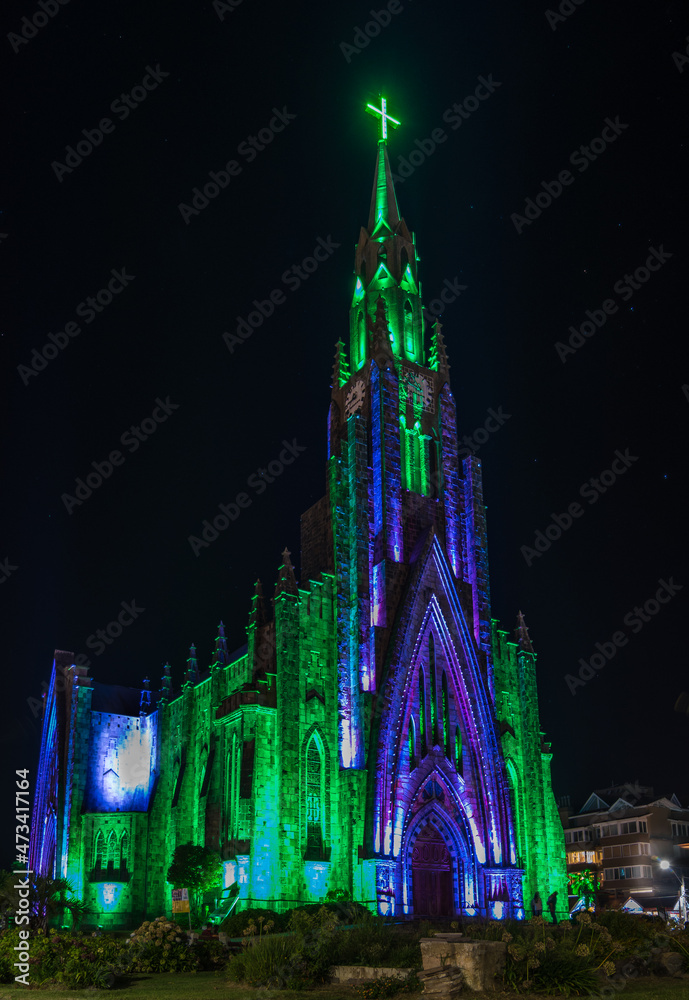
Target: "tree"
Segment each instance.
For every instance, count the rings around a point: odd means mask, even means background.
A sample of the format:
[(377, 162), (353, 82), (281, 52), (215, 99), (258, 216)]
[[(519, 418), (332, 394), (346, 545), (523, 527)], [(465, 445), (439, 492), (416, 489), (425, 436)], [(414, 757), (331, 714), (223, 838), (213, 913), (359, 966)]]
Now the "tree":
[(574, 894), (584, 898), (584, 902), (587, 907), (592, 905), (595, 899), (595, 895), (600, 886), (600, 884), (597, 873), (590, 869), (584, 869), (569, 874), (569, 883)]
[(223, 867), (218, 854), (210, 849), (202, 846), (187, 843), (179, 846), (175, 850), (172, 863), (168, 869), (167, 880), (175, 888), (185, 888), (189, 890), (190, 903), (193, 903), (192, 912), (198, 918), (198, 898), (200, 893), (216, 888), (222, 884), (223, 874)]

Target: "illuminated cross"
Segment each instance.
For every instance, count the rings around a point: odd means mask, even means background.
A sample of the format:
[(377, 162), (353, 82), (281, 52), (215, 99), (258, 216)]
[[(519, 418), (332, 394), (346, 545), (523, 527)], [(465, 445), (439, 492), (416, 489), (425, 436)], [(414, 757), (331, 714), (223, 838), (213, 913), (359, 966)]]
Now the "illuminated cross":
[(381, 130), (380, 139), (384, 141), (387, 139), (387, 122), (389, 121), (395, 127), (399, 126), (400, 122), (388, 115), (386, 109), (386, 99), (381, 96), (381, 108), (377, 108), (369, 103), (366, 109), (371, 115), (381, 115), (380, 122)]

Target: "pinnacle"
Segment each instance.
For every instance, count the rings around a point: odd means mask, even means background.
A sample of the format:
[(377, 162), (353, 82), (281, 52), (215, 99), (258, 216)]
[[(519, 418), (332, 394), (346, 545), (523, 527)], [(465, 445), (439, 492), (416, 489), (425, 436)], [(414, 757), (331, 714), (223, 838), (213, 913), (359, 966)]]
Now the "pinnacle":
[(252, 601), (252, 609), (250, 615), (250, 625), (257, 627), (261, 627), (267, 623), (268, 619), (261, 580), (257, 579), (254, 586), (254, 593)]
[(345, 346), (341, 340), (338, 340), (335, 351), (335, 360), (333, 366), (331, 388), (338, 389), (342, 387), (348, 380), (350, 376), (349, 366), (346, 359)]
[(433, 325), (433, 329), (431, 345), (431, 355), (429, 361), (429, 367), (440, 372), (449, 373), (450, 366), (447, 355), (446, 348), (442, 331), (442, 323), (437, 319)]
[(282, 553), (282, 558), (283, 562), (279, 570), (279, 576), (275, 591), (275, 598), (285, 593), (297, 595), (298, 591), (294, 570), (290, 558), (291, 554), (286, 546)]
[(517, 627), (515, 630), (516, 638), (517, 642), (522, 650), (532, 653), (534, 653), (533, 647), (529, 633), (523, 614), (520, 609), (517, 618)]

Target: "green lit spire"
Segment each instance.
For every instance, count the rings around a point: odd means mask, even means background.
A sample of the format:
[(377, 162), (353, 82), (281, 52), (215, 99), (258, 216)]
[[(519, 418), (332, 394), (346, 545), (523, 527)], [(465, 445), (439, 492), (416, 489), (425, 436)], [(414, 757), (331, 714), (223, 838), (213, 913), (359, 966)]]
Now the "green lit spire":
[(400, 219), (386, 147), (387, 139), (388, 121), (395, 128), (401, 123), (387, 114), (387, 103), (385, 98), (381, 97), (381, 108), (368, 103), (366, 109), (370, 114), (379, 116), (380, 135), (378, 141), (378, 153), (368, 225), (369, 232), (372, 237), (379, 235), (380, 231), (392, 231)]

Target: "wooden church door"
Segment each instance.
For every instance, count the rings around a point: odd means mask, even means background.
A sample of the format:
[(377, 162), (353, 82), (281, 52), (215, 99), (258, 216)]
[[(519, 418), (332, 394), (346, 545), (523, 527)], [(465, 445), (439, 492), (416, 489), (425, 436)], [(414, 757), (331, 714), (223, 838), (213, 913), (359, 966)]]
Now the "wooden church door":
[(413, 849), (412, 858), (412, 897), (415, 916), (450, 916), (454, 914), (451, 865), (451, 858), (441, 834), (432, 826), (428, 825), (419, 833)]

